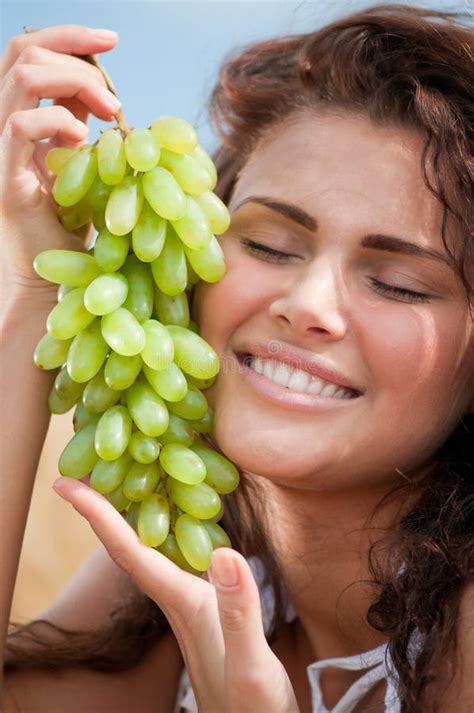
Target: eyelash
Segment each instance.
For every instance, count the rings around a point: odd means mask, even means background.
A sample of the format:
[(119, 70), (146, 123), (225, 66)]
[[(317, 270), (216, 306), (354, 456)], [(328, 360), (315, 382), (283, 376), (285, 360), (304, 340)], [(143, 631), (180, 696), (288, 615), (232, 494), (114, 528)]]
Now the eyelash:
[[(429, 302), (429, 296), (427, 294), (385, 284), (371, 277), (370, 279), (376, 290), (383, 294), (394, 295), (407, 299), (411, 302)], [(251, 252), (259, 253), (261, 258), (263, 253), (266, 255), (265, 259), (271, 262), (279, 263), (293, 256), (248, 239), (244, 239), (241, 243)]]

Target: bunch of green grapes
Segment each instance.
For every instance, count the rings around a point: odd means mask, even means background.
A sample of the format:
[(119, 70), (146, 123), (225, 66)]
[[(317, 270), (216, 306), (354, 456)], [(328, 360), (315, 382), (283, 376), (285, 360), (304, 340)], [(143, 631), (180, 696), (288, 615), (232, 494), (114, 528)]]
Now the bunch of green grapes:
[(213, 191), (218, 178), (214, 164), (199, 142), (194, 128), (181, 118), (162, 116), (148, 128), (125, 129), (119, 126), (104, 131), (95, 144), (82, 145), (78, 149), (54, 148), (47, 154), (46, 164), (55, 177), (53, 193), (61, 223), (70, 232), (92, 222), (98, 234), (90, 251), (47, 250), (35, 257), (34, 268), (41, 277), (59, 284), (57, 304), (47, 317), (47, 332), (38, 344), (33, 358), (40, 369), (59, 369), (48, 399), (51, 412), (62, 415), (75, 406), (73, 419), (75, 434), (60, 456), (59, 469), (62, 475), (79, 479), (90, 474), (90, 486), (105, 496), (119, 512), (126, 511), (127, 520), (145, 544), (154, 547), (185, 569), (202, 572), (208, 569), (213, 548), (232, 544), (219, 522), (224, 510), (220, 495), (232, 492), (238, 486), (238, 471), (229, 460), (207, 446), (202, 434), (211, 433), (213, 414), (202, 391), (213, 383), (220, 367), (217, 354), (199, 335), (197, 326), (190, 321), (188, 295), (196, 281), (218, 282), (225, 272), (223, 253), (216, 236), (226, 231), (231, 220), (227, 208)]

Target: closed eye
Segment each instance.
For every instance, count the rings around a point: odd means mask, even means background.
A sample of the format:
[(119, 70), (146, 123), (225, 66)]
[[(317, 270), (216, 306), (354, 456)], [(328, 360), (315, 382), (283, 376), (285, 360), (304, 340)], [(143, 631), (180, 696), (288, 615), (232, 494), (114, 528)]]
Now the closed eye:
[[(410, 303), (417, 302), (429, 302), (431, 297), (427, 294), (387, 284), (379, 281), (373, 278), (370, 278), (375, 290), (380, 293), (389, 296), (389, 299), (393, 299), (390, 295), (394, 296), (395, 298), (400, 297), (405, 299), (398, 301), (406, 301)], [(241, 242), (247, 250), (254, 253), (259, 254), (260, 258), (270, 262), (279, 263), (296, 256), (279, 251), (249, 239), (245, 239)]]
[(296, 256), (279, 251), (249, 239), (242, 240), (242, 245), (250, 252), (259, 253), (261, 258), (272, 262), (281, 262), (289, 258)]

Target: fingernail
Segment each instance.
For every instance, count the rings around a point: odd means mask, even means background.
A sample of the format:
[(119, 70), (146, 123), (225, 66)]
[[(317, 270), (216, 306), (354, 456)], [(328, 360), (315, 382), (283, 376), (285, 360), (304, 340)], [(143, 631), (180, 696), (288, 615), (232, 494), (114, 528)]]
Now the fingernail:
[(99, 87), (99, 92), (104, 100), (106, 101), (109, 106), (116, 110), (120, 109), (121, 103), (117, 96), (110, 92), (107, 88), (103, 87)]
[(76, 119), (76, 125), (78, 130), (81, 134), (82, 135), (86, 136), (88, 133), (88, 126), (78, 119)]
[(62, 497), (64, 497), (62, 492), (61, 489), (61, 485), (63, 480), (62, 478), (58, 478), (53, 482), (52, 487), (53, 490)]
[(118, 37), (117, 32), (108, 29), (102, 28), (98, 28), (93, 30), (94, 35), (97, 37), (101, 39), (108, 40), (112, 40), (117, 38)]
[(235, 587), (239, 584), (239, 579), (237, 567), (234, 561), (231, 557), (220, 558), (212, 563), (210, 572), (213, 583), (223, 587)]

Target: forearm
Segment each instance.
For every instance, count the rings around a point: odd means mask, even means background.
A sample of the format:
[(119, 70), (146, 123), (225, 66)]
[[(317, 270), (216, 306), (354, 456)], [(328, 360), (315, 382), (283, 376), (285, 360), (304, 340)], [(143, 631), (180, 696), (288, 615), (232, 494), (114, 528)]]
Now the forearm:
[(47, 398), (56, 372), (41, 371), (33, 363), (34, 348), (45, 331), (46, 316), (55, 302), (52, 292), (28, 298), (19, 298), (3, 304), (0, 339), (0, 390), (2, 401), (0, 420), (1, 434), (0, 517), (2, 528), (0, 555), (2, 573), (0, 587), (0, 625), (3, 663), (3, 645), (7, 632), (13, 593), (24, 534), (38, 462), (48, 427), (50, 415), (47, 404)]

